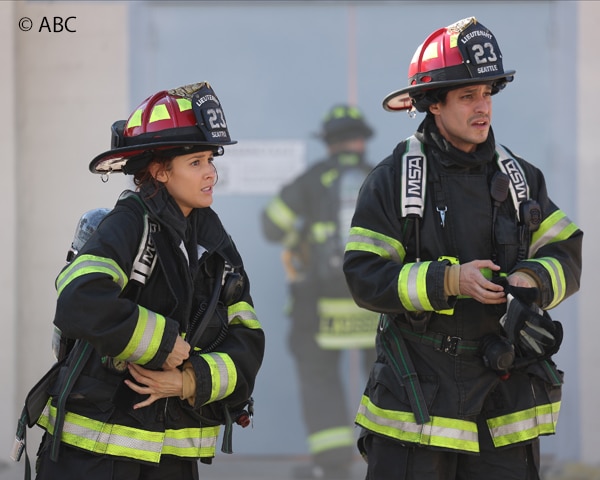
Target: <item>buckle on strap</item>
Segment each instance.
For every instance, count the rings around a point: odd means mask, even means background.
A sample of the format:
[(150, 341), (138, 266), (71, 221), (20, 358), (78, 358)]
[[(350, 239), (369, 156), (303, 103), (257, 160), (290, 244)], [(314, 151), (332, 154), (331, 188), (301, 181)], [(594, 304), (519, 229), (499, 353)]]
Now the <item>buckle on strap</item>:
[(440, 344), (435, 349), (443, 352), (448, 354), (452, 356), (457, 356), (458, 352), (459, 344), (462, 339), (461, 337), (445, 335), (441, 335)]

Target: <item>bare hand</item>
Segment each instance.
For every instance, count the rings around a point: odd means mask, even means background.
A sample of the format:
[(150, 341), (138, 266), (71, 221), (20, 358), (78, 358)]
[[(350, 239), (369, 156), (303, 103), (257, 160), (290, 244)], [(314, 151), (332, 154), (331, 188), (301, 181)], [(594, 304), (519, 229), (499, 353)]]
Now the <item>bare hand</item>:
[(125, 381), (126, 385), (137, 393), (150, 395), (142, 402), (138, 403), (133, 406), (134, 409), (145, 407), (150, 405), (160, 398), (179, 396), (182, 394), (183, 382), (183, 373), (178, 369), (173, 369), (165, 371), (155, 371), (146, 369), (138, 365), (129, 363), (128, 368), (130, 373), (137, 383), (133, 382), (127, 378)]
[(488, 280), (484, 277), (480, 270), (487, 267), (493, 271), (497, 271), (501, 268), (490, 260), (475, 260), (461, 265), (459, 283), (460, 294), (469, 296), (481, 303), (488, 304), (496, 304), (505, 303), (506, 299), (503, 287)]
[(166, 359), (162, 367), (164, 371), (165, 370), (171, 370), (176, 368), (182, 364), (188, 357), (189, 359), (189, 354), (191, 347), (185, 340), (178, 336), (174, 345), (173, 349)]

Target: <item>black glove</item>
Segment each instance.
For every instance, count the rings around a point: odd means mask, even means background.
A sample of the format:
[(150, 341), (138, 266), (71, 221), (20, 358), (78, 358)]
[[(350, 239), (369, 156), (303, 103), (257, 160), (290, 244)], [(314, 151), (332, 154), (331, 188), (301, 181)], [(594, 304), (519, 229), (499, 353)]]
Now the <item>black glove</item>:
[(534, 303), (538, 297), (539, 293), (537, 288), (524, 288), (505, 285), (505, 290), (507, 298), (507, 310), (504, 316), (500, 319), (500, 323), (504, 329), (507, 336), (519, 349), (523, 356), (549, 357), (558, 351), (563, 337), (562, 325), (558, 322), (552, 320), (548, 313)]

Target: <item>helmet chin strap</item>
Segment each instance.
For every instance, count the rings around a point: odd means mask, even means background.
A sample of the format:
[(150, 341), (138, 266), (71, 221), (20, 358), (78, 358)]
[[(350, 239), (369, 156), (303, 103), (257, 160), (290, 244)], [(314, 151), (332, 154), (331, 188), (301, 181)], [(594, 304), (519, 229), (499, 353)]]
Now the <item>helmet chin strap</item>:
[(215, 180), (213, 184), (213, 188), (218, 182), (219, 178), (217, 169), (213, 163), (212, 165), (214, 170), (215, 176)]

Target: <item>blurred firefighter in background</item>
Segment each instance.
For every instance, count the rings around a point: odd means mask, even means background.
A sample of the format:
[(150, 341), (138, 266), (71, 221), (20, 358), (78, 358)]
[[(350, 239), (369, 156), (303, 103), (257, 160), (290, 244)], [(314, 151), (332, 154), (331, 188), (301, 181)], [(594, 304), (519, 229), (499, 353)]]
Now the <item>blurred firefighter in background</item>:
[(355, 442), (350, 413), (346, 403), (341, 365), (344, 350), (362, 351), (362, 366), (366, 373), (374, 358), (374, 340), (378, 318), (376, 314), (358, 308), (349, 293), (342, 270), (343, 255), (358, 192), (371, 167), (365, 160), (366, 142), (374, 133), (358, 108), (348, 105), (336, 105), (325, 116), (318, 136), (327, 145), (327, 158), (316, 162), (279, 192), (267, 205), (262, 214), (263, 230), (267, 240), (283, 244), (282, 261), (286, 273), (290, 296), (289, 315), (292, 322), (289, 334), (289, 347), (295, 361), (300, 381), (302, 407), (311, 461), (308, 465), (297, 465), (292, 472), (294, 478), (348, 478)]

